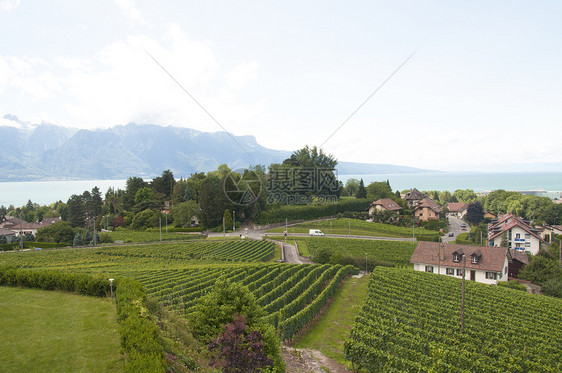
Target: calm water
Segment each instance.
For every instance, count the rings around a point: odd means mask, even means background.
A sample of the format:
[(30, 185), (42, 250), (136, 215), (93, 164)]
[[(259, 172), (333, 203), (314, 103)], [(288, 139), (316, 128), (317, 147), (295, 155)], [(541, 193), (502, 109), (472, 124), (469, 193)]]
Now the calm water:
[[(363, 179), (366, 185), (374, 181), (384, 181), (388, 179), (393, 190), (403, 190), (415, 187), (419, 190), (448, 190), (452, 192), (457, 189), (471, 189), (477, 192), (482, 192), (500, 189), (520, 191), (535, 190), (562, 191), (562, 172), (558, 173), (435, 173), (413, 174), (384, 174), (362, 175), (337, 175), (344, 182), (350, 178)], [(94, 186), (98, 186), (103, 194), (111, 187), (125, 189), (126, 180), (85, 180), (81, 181), (55, 181), (33, 182), (0, 182), (0, 205), (8, 206), (12, 204), (16, 206), (25, 205), (29, 199), (36, 203), (47, 205), (62, 199), (65, 203), (72, 194), (80, 194), (86, 190), (90, 191)]]
[(366, 175), (338, 175), (339, 180), (345, 181), (350, 178), (363, 179), (366, 185), (374, 181), (385, 181), (388, 179), (393, 190), (401, 190), (416, 188), (421, 191), (426, 190), (435, 190), (442, 191), (447, 190), (452, 192), (458, 189), (471, 189), (477, 192), (482, 192), (500, 189), (516, 191), (542, 190), (551, 191), (562, 191), (562, 172), (557, 173), (434, 173), (412, 174), (388, 174)]

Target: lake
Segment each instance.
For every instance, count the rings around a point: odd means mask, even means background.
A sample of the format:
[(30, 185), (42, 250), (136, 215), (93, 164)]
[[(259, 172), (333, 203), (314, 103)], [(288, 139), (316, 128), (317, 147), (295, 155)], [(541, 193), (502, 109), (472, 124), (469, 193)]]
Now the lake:
[[(430, 173), (408, 174), (378, 174), (356, 175), (337, 175), (344, 184), (349, 178), (364, 179), (365, 186), (374, 181), (389, 181), (393, 190), (401, 190), (416, 188), (421, 191), (426, 190), (453, 191), (457, 189), (471, 189), (478, 193), (500, 189), (520, 191), (539, 190), (562, 192), (562, 172), (544, 173)], [(52, 181), (30, 182), (0, 182), (0, 205), (8, 206), (12, 204), (16, 206), (24, 206), (28, 200), (43, 205), (48, 205), (61, 199), (65, 203), (72, 194), (81, 194), (86, 190), (90, 191), (94, 186), (98, 186), (104, 195), (109, 187), (125, 189), (126, 180), (83, 180), (79, 181)]]

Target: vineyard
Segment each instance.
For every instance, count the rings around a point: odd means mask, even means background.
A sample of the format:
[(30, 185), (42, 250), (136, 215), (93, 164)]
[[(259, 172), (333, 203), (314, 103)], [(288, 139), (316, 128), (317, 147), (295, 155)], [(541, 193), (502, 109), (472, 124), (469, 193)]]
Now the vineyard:
[(514, 290), (471, 282), (466, 283), (465, 320), (465, 329), (460, 329), (460, 305), (461, 281), (443, 276), (392, 268), (379, 267), (371, 275), (368, 300), (355, 322), (350, 339), (345, 344), (345, 356), (362, 372), (388, 371), (479, 372), (562, 372), (562, 332), (560, 325), (562, 310), (562, 300), (523, 293)]
[(347, 257), (354, 261), (355, 266), (364, 269), (366, 259), (375, 265), (396, 266), (410, 266), (410, 259), (415, 248), (412, 242), (379, 240), (366, 240), (335, 238), (307, 238), (305, 242), (309, 252), (313, 255), (322, 249), (326, 250), (330, 256), (335, 255), (342, 257)]
[[(326, 234), (356, 235), (369, 236), (394, 237), (411, 238), (413, 234), (412, 227), (401, 227), (389, 224), (376, 223), (355, 219), (333, 219), (331, 220), (326, 220), (296, 224), (288, 229), (288, 233), (308, 233), (309, 229), (319, 229)], [(439, 232), (425, 229), (420, 227), (415, 227), (415, 237), (418, 239), (431, 240), (439, 237)], [(281, 227), (267, 231), (273, 233), (283, 233), (286, 227)]]
[(22, 253), (5, 253), (0, 256), (0, 265), (10, 265), (23, 268), (52, 269), (102, 274), (108, 278), (136, 278), (143, 284), (148, 294), (165, 306), (185, 316), (192, 312), (198, 299), (210, 291), (219, 277), (246, 285), (267, 313), (267, 320), (278, 329), (282, 339), (290, 339), (315, 316), (327, 302), (343, 278), (359, 271), (352, 266), (330, 265), (316, 265), (268, 264), (262, 262), (273, 256), (274, 243), (267, 241), (229, 240), (125, 246), (119, 247), (52, 250)]

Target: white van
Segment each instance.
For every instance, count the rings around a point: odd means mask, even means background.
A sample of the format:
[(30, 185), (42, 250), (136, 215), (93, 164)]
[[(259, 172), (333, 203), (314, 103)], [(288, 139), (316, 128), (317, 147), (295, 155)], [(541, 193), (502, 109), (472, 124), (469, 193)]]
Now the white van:
[(324, 236), (324, 234), (321, 230), (315, 229), (310, 229), (309, 231), (309, 235), (314, 236)]

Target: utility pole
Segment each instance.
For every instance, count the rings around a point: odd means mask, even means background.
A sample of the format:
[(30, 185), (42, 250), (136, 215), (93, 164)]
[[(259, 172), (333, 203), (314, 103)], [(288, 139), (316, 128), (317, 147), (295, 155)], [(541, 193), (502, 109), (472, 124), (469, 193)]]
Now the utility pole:
[(461, 334), (464, 330), (464, 311), (465, 291), (465, 280), (466, 260), (466, 256), (463, 252), (462, 258), (463, 256), (463, 265), (462, 282), (461, 303)]
[(562, 269), (562, 239), (560, 240), (559, 253), (559, 264)]
[(225, 241), (225, 220), (223, 215), (223, 241)]
[(95, 218), (93, 218), (93, 246), (96, 246), (97, 245), (96, 234), (96, 225)]
[(167, 222), (167, 212), (165, 215), (165, 219), (166, 225), (165, 226), (166, 228), (165, 229), (166, 233), (168, 233)]
[(233, 232), (235, 232), (235, 212), (233, 209)]
[(22, 233), (23, 235), (22, 229), (22, 225), (23, 219), (22, 221), (22, 216), (20, 213), (20, 251), (23, 251), (23, 238)]
[(161, 222), (161, 217), (159, 217), (159, 228), (160, 242), (162, 242), (162, 234), (161, 225), (162, 227)]
[(351, 219), (348, 220), (349, 225), (348, 230), (348, 237), (350, 237), (350, 225)]
[(367, 253), (365, 253), (365, 257), (366, 269), (366, 274), (368, 275), (367, 259)]

